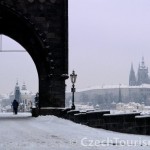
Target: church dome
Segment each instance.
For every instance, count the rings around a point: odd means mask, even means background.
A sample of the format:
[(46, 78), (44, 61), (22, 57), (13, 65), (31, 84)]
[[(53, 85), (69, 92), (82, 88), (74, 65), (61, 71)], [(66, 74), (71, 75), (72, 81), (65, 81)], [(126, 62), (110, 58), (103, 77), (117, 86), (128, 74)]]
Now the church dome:
[(26, 84), (24, 82), (20, 91), (21, 95), (29, 95), (31, 92), (27, 90)]

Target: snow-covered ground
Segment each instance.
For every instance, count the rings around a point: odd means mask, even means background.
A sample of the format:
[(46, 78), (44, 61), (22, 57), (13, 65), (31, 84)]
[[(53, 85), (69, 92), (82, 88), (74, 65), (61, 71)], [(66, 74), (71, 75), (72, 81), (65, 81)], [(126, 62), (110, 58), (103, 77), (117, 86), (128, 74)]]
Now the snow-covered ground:
[(54, 116), (43, 116), (36, 118), (32, 118), (30, 113), (21, 113), (17, 115), (13, 115), (12, 113), (0, 113), (0, 150), (61, 150), (115, 150), (150, 150), (150, 137), (148, 136), (134, 135), (118, 133), (105, 130), (101, 129), (96, 129), (85, 126), (84, 125), (76, 124), (70, 121), (58, 118)]

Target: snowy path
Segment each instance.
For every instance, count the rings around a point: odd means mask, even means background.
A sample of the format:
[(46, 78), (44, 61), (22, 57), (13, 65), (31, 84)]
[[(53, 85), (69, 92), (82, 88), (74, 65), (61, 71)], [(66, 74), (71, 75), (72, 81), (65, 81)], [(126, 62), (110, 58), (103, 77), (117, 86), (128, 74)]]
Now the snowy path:
[[(49, 116), (34, 118), (31, 117), (31, 114), (19, 114), (16, 116), (11, 113), (5, 114), (1, 113), (0, 116), (0, 150), (61, 150), (114, 150), (112, 149), (121, 150), (150, 150), (150, 136), (144, 136), (124, 134), (108, 131), (100, 129), (95, 129), (85, 126), (73, 123), (70, 121), (58, 118), (53, 116)], [(130, 144), (127, 148), (128, 142)], [(140, 143), (134, 143), (138, 141)]]

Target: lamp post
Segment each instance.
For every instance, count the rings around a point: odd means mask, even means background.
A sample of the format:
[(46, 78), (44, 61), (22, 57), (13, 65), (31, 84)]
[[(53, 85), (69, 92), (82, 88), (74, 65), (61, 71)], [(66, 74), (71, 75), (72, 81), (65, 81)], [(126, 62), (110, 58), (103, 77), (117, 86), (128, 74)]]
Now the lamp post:
[(71, 75), (70, 73), (70, 77), (72, 84), (71, 93), (72, 91), (72, 104), (71, 109), (74, 110), (75, 110), (74, 99), (75, 88), (75, 84), (77, 76), (77, 73), (76, 75), (74, 69)]

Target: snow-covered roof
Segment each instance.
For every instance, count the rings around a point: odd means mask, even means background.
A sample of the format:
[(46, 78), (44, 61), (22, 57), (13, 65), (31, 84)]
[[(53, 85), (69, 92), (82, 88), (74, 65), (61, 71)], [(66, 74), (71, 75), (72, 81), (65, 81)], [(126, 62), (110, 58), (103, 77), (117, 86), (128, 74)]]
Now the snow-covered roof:
[(129, 89), (146, 88), (150, 88), (150, 84), (144, 84), (137, 86), (132, 86), (121, 84), (117, 84), (119, 85), (108, 85), (96, 86), (82, 89), (77, 89), (77, 92), (81, 92), (93, 90), (96, 90), (101, 89), (99, 90), (106, 89), (117, 89), (119, 88), (126, 89), (124, 88)]
[(141, 115), (139, 116), (135, 116), (135, 118), (150, 118), (150, 115)]
[(115, 116), (128, 115), (139, 115), (141, 113), (137, 113), (133, 112), (135, 113), (121, 113), (109, 114), (105, 114), (102, 116)]
[(27, 90), (20, 90), (21, 95), (27, 95), (31, 94), (31, 92)]

